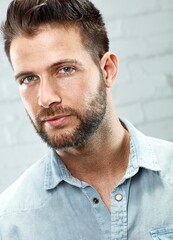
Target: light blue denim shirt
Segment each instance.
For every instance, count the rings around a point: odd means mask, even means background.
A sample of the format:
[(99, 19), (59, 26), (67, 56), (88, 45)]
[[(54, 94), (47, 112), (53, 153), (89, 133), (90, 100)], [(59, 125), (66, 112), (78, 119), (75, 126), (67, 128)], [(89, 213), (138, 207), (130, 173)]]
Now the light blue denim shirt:
[(28, 170), (10, 187), (0, 196), (0, 239), (3, 240), (128, 240), (164, 240), (173, 239), (173, 144), (166, 141), (150, 138), (145, 136), (134, 128), (129, 122), (123, 120), (130, 134), (131, 144), (131, 148), (128, 168), (124, 177), (120, 183), (113, 190), (111, 196), (111, 214), (105, 206), (97, 192), (89, 185), (73, 177), (52, 149), (48, 155), (34, 165)]

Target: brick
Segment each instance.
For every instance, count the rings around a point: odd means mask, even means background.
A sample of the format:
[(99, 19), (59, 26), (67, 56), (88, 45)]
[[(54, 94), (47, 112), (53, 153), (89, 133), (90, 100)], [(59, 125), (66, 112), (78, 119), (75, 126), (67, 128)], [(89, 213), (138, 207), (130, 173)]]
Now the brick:
[(134, 36), (139, 37), (143, 37), (156, 35), (161, 34), (165, 34), (165, 33), (173, 31), (173, 24), (169, 24), (172, 22), (173, 22), (173, 14), (170, 10), (170, 12), (156, 12), (154, 13), (141, 15), (132, 17), (133, 18), (127, 18), (122, 20), (122, 29), (124, 37)]
[(151, 37), (153, 38), (148, 37), (142, 38), (138, 37), (124, 38), (116, 38), (111, 41), (110, 47), (111, 51), (115, 52), (119, 58), (121, 60), (125, 60), (131, 58), (137, 58), (150, 57), (162, 55), (167, 54), (173, 52), (173, 46), (172, 42), (173, 36), (173, 32), (158, 36)]
[(159, 0), (159, 4), (161, 8), (161, 9), (165, 10), (169, 10), (173, 9), (173, 1), (171, 0)]
[(6, 80), (5, 77), (0, 80), (4, 81), (1, 83), (0, 94), (0, 102), (5, 102), (6, 100), (6, 102), (19, 100), (20, 96), (19, 98), (19, 93), (14, 82), (14, 79), (8, 79), (8, 74), (6, 74)]
[(170, 90), (171, 88), (173, 93), (173, 75), (166, 74), (167, 82), (170, 88)]
[(171, 53), (169, 54), (168, 54), (160, 56), (156, 56), (149, 58), (137, 59), (133, 59), (133, 60), (129, 62), (128, 67), (130, 71), (132, 78), (138, 79), (139, 78), (144, 75), (148, 76), (149, 77), (154, 75), (157, 76), (161, 75), (168, 76), (172, 76), (173, 74), (173, 69), (172, 65), (173, 59), (173, 54)]
[[(13, 72), (11, 67), (4, 53), (2, 54), (1, 63), (0, 73), (1, 79), (0, 96), (0, 102), (3, 101), (13, 101), (19, 99), (19, 95), (17, 85), (14, 79)], [(3, 52), (2, 48), (1, 47), (0, 52)]]
[(173, 118), (173, 96), (172, 98), (166, 99), (159, 99), (154, 101), (150, 101), (146, 103), (143, 104), (143, 108), (146, 119), (148, 121), (163, 119), (171, 117)]
[(115, 87), (121, 85), (121, 84), (125, 84), (129, 82), (130, 82), (131, 78), (130, 77), (130, 71), (129, 71), (127, 62), (119, 62), (119, 59), (118, 62), (118, 71), (117, 78), (115, 83)]
[(122, 106), (118, 106), (117, 109), (118, 114), (121, 118), (125, 118), (132, 122), (132, 123), (136, 125), (137, 124), (139, 124), (143, 122), (144, 120), (144, 116), (141, 105), (140, 103), (136, 103), (134, 104)]
[(24, 145), (10, 146), (10, 150), (8, 147), (0, 148), (1, 157), (0, 172), (0, 193), (17, 179), (27, 168), (38, 160), (42, 157), (47, 153), (47, 146), (41, 142), (37, 143), (36, 143), (28, 145)]
[(154, 11), (157, 9), (158, 9), (158, 4), (157, 0), (153, 0), (143, 1), (139, 2), (138, 0), (133, 0), (129, 1), (125, 0), (110, 0), (104, 1), (96, 0), (92, 0), (93, 3), (99, 8), (106, 18), (107, 19), (109, 19), (115, 17), (123, 17), (138, 14)]
[(153, 137), (154, 137), (171, 141), (173, 141), (173, 130), (172, 125), (173, 121), (172, 118), (167, 118), (169, 119), (166, 119), (158, 121), (154, 121), (142, 124), (137, 125), (137, 128), (147, 135)]
[(0, 7), (0, 20), (4, 20), (6, 15), (6, 11), (8, 6), (11, 1), (12, 0), (1, 0)]
[(136, 85), (136, 84), (131, 85), (133, 84), (130, 81), (129, 83), (121, 84), (117, 85), (117, 86), (115, 85), (112, 90), (114, 98), (118, 107), (119, 106), (122, 104), (122, 105), (129, 104), (133, 103), (139, 100), (139, 95), (136, 94), (134, 93), (139, 91)]
[(111, 39), (110, 43), (112, 43), (112, 39), (120, 37), (123, 35), (122, 28), (122, 21), (119, 19), (113, 20), (115, 19), (108, 21), (107, 22), (106, 27), (108, 34), (109, 38)]
[[(123, 104), (123, 105), (127, 104), (128, 105), (138, 101), (143, 102), (150, 99), (157, 99), (161, 97), (171, 97), (173, 94), (173, 89), (171, 88), (166, 80), (166, 77), (162, 75), (152, 74), (149, 75), (140, 73), (142, 74), (137, 77), (136, 75), (135, 79), (132, 74), (131, 81), (117, 84), (115, 84), (112, 90), (115, 99), (118, 106)], [(118, 78), (117, 83), (119, 80)]]
[(20, 145), (22, 145), (41, 141), (40, 139), (35, 132), (26, 114), (21, 102), (13, 102), (15, 103), (4, 104), (0, 106), (1, 107), (1, 111), (2, 117), (1, 116), (0, 126), (2, 130), (0, 145), (0, 147), (5, 146)]

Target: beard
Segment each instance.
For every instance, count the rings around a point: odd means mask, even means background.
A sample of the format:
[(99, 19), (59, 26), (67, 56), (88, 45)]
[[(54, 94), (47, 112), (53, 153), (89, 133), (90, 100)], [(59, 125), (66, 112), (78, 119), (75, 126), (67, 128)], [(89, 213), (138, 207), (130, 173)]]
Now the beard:
[[(54, 103), (48, 108), (42, 108), (35, 118), (35, 123), (31, 118), (28, 113), (27, 113), (37, 133), (46, 144), (50, 147), (57, 150), (65, 149), (70, 148), (77, 148), (82, 146), (86, 143), (90, 136), (91, 136), (96, 132), (103, 120), (106, 112), (107, 100), (106, 90), (103, 81), (103, 77), (101, 76), (100, 80), (100, 85), (98, 88), (97, 95), (93, 97), (88, 104), (87, 108), (82, 111), (70, 107), (64, 106), (60, 106)], [(58, 114), (70, 115), (76, 118), (79, 124), (71, 130), (66, 129), (60, 126), (54, 127), (54, 134), (50, 134), (45, 128), (44, 123), (41, 119), (51, 116), (52, 117)]]

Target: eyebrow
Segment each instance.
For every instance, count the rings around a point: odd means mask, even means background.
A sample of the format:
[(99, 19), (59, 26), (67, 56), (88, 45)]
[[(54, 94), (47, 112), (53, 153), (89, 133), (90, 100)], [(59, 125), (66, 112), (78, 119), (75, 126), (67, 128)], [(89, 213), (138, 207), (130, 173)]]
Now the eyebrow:
[(47, 68), (50, 69), (59, 65), (66, 64), (64, 63), (71, 64), (78, 65), (82, 67), (83, 65), (83, 64), (75, 59), (61, 59), (63, 60), (59, 60), (59, 61), (52, 64)]
[(32, 72), (27, 71), (29, 72), (21, 72), (15, 75), (15, 80), (17, 80), (21, 77), (31, 75), (35, 74)]
[[(61, 60), (60, 60), (54, 63), (47, 67), (47, 69), (51, 69), (60, 65), (67, 64), (71, 64), (78, 65), (82, 67), (83, 67), (83, 64), (81, 62), (74, 59), (63, 59)], [(24, 76), (30, 75), (34, 75), (34, 72), (30, 71), (22, 71), (18, 73), (15, 75), (15, 78), (16, 80)]]

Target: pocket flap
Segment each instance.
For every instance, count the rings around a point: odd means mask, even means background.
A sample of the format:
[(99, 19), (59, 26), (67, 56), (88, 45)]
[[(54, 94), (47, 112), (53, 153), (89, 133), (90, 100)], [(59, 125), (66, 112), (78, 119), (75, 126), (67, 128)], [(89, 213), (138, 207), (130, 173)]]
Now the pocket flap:
[(166, 226), (152, 229), (150, 232), (151, 235), (153, 240), (173, 240), (173, 225), (168, 225), (170, 226)]

